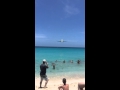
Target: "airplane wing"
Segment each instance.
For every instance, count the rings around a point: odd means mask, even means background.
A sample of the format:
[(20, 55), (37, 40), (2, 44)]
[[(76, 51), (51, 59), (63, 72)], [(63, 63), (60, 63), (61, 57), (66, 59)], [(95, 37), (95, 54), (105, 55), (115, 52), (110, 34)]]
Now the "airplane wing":
[(62, 41), (57, 41), (60, 42)]
[(62, 42), (66, 42), (68, 41), (64, 41)]

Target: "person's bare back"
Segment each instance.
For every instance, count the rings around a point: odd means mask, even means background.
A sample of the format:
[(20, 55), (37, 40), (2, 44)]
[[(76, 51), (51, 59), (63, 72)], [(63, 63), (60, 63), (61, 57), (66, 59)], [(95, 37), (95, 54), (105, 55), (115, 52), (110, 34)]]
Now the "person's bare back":
[(61, 86), (60, 85), (59, 90), (69, 90), (69, 85), (67, 83), (66, 85)]
[(58, 87), (59, 90), (69, 90), (69, 84), (66, 84), (66, 80), (67, 79), (63, 78), (63, 83), (64, 85)]

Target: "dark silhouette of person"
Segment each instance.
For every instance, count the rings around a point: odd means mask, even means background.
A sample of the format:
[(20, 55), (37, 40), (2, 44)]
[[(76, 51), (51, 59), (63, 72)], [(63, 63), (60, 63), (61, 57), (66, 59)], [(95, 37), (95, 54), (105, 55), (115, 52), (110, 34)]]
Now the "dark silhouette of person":
[(44, 85), (45, 89), (48, 82), (48, 79), (46, 73), (46, 69), (48, 68), (48, 64), (44, 58), (43, 60), (43, 64), (40, 65), (40, 71), (41, 69), (40, 74), (41, 79), (40, 84), (40, 88), (43, 88), (41, 87), (43, 79), (47, 82), (45, 82), (45, 87)]
[(80, 60), (78, 60), (77, 63), (80, 64)]
[(65, 60), (62, 62), (65, 63)]
[(52, 63), (53, 69), (55, 69), (55, 63)]

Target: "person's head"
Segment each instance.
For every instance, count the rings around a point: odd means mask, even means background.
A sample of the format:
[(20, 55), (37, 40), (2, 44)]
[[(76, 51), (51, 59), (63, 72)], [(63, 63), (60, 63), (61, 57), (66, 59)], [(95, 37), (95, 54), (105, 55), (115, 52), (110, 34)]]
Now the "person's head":
[(45, 58), (44, 60), (43, 58), (43, 64), (47, 63), (46, 62)]
[(64, 77), (63, 80), (62, 80), (64, 84), (65, 86), (66, 84), (66, 79)]

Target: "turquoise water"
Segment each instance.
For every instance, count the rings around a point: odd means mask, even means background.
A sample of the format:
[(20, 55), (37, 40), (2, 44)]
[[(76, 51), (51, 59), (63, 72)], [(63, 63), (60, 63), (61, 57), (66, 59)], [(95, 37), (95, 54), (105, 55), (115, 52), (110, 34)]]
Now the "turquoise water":
[[(39, 76), (40, 69), (39, 68), (40, 64), (42, 64), (42, 60), (45, 59), (46, 59), (49, 65), (49, 68), (47, 70), (47, 76), (50, 77), (66, 76), (70, 76), (74, 77), (74, 76), (78, 77), (76, 76), (81, 77), (85, 77), (85, 49), (83, 48), (35, 48), (35, 75), (36, 77)], [(52, 65), (53, 61), (56, 65), (56, 69), (54, 70), (52, 69)], [(79, 59), (81, 60), (81, 64), (78, 65), (76, 61), (78, 60)], [(65, 62), (67, 63), (62, 63), (63, 60), (67, 61)], [(71, 60), (73, 60), (73, 63), (68, 62)], [(56, 59), (59, 62), (55, 62)]]

